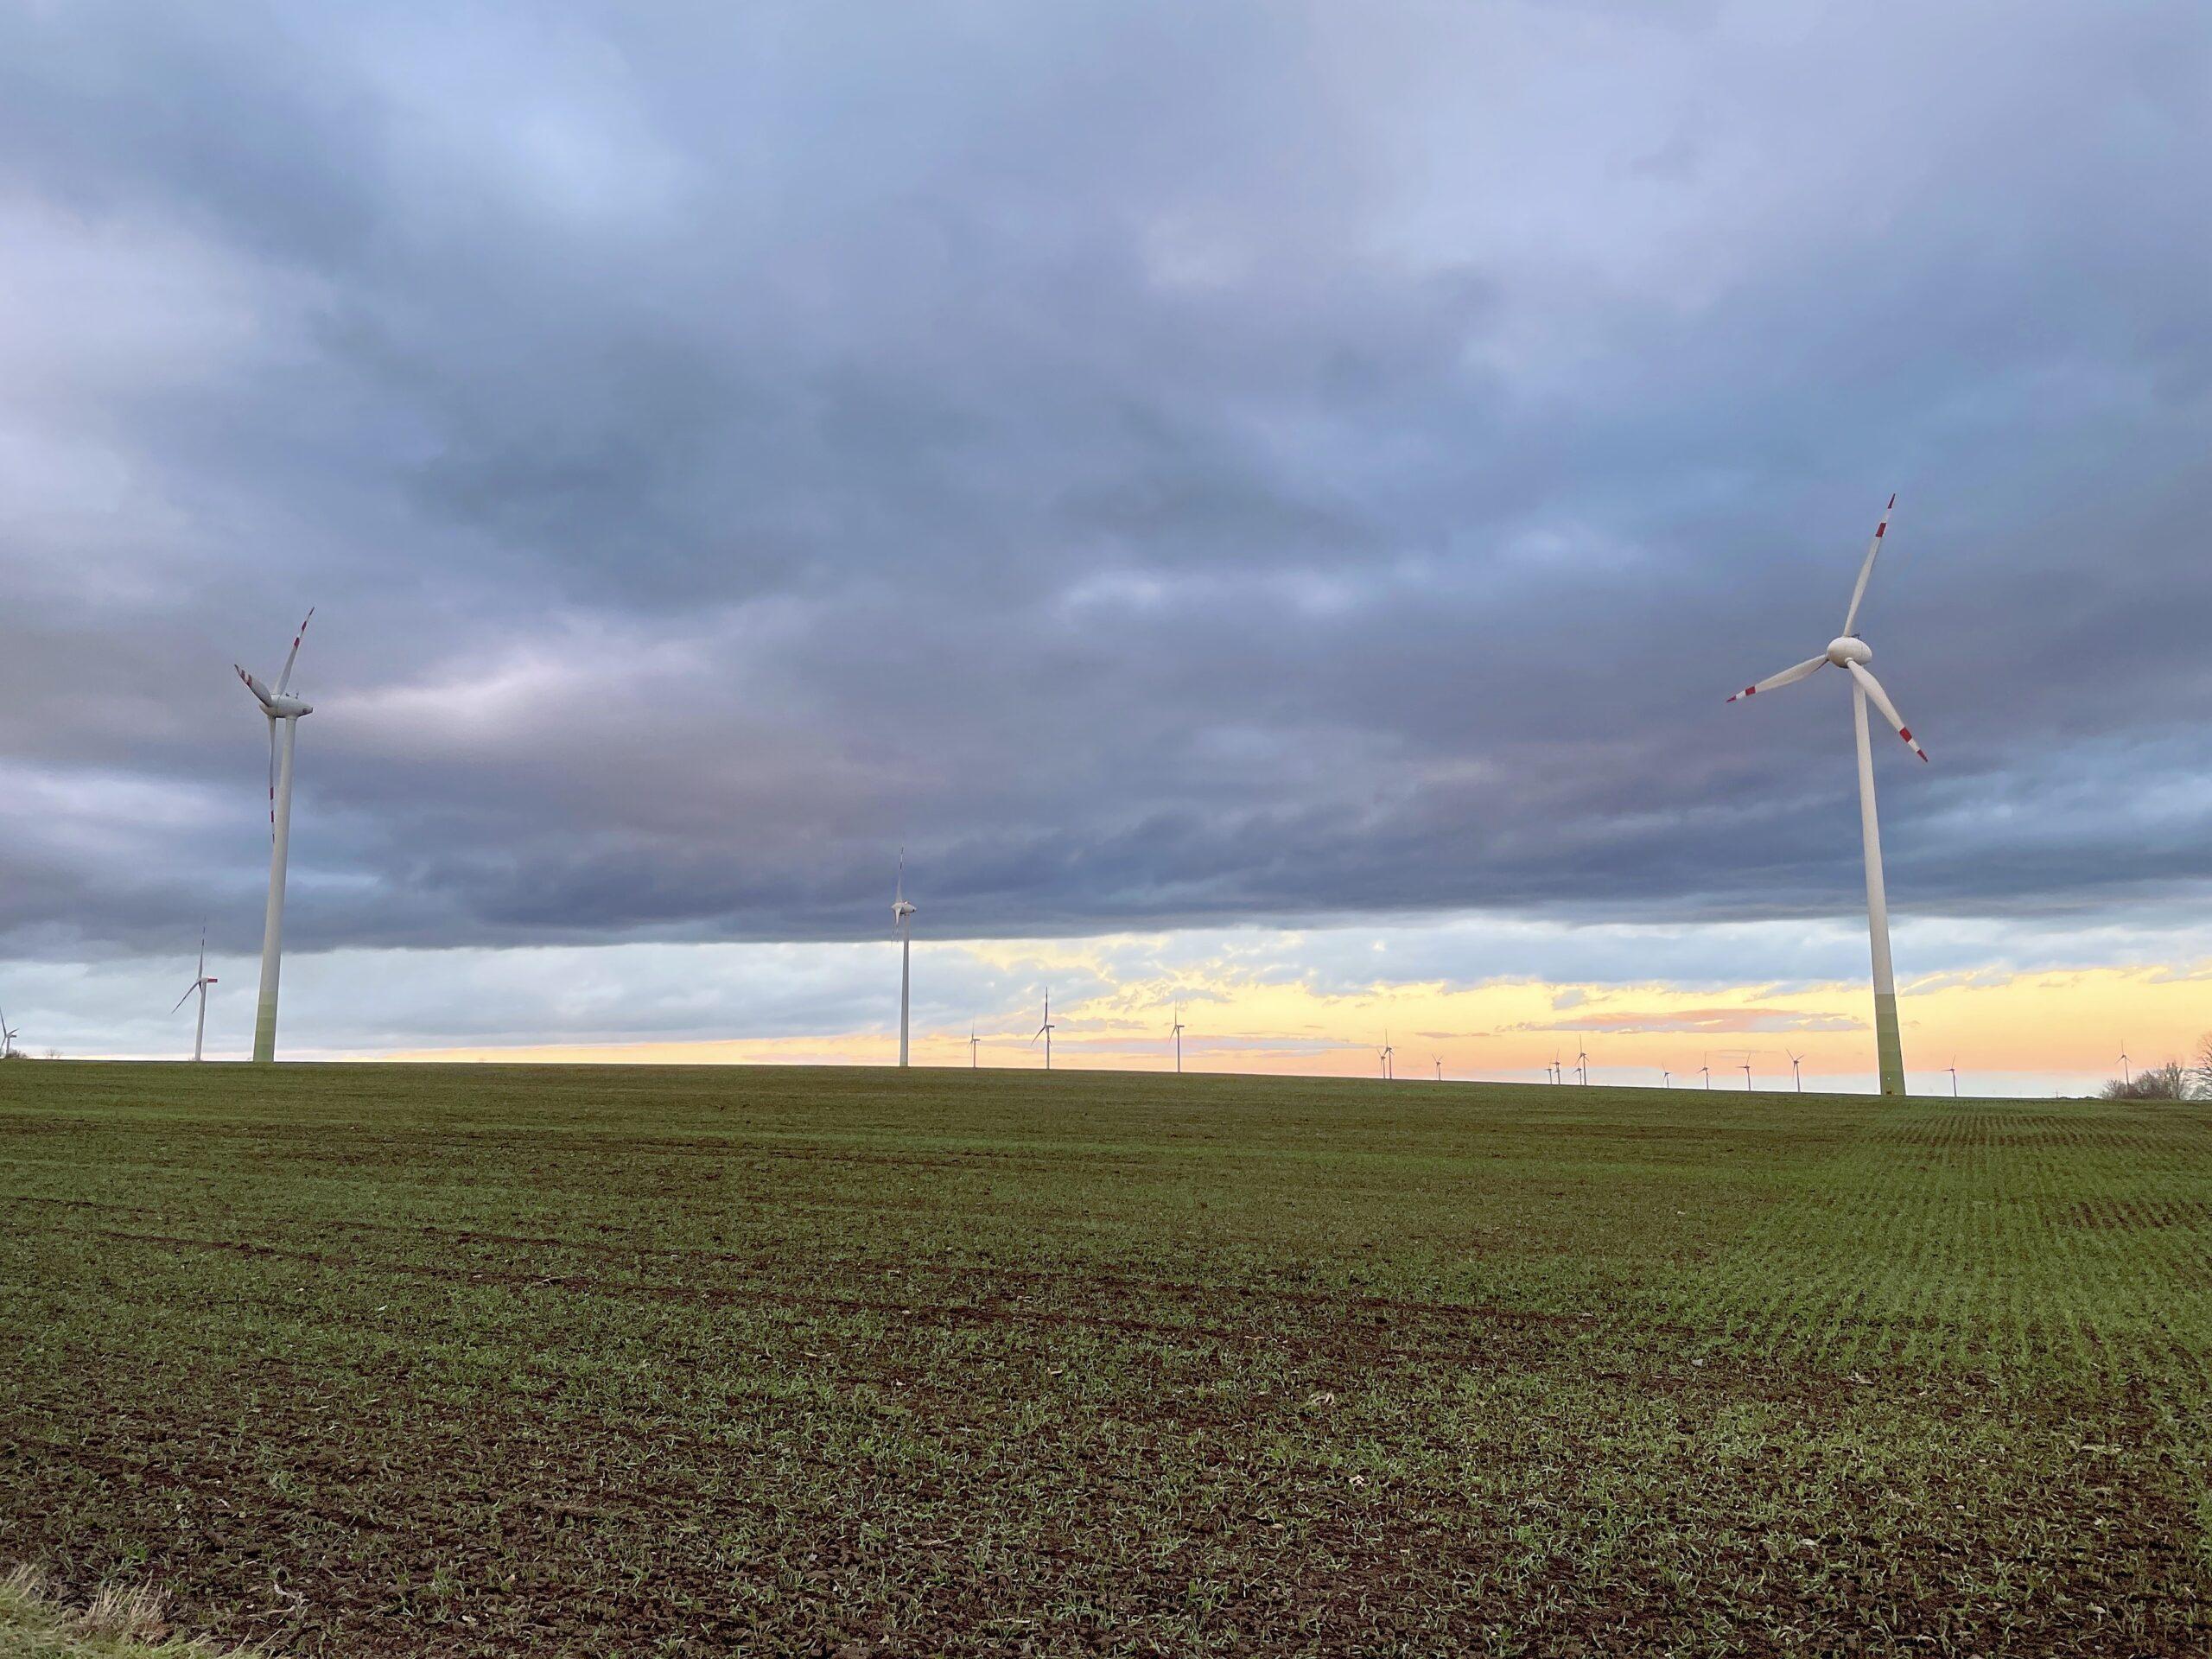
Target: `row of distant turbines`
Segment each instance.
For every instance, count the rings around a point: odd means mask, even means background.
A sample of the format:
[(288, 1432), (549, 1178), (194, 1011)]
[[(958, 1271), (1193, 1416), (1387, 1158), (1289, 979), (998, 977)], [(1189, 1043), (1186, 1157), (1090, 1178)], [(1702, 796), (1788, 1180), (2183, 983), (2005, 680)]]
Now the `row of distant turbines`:
[[(1872, 650), (1853, 630), (1897, 501), (1892, 495), (1879, 520), (1858, 574), (1841, 632), (1819, 654), (1746, 688), (1727, 699), (1731, 702), (1796, 683), (1831, 664), (1843, 671), (1851, 682), (1871, 950), (1878, 1059), (1882, 1094), (1903, 1094), (1905, 1084), (1891, 961), (1867, 713), (1869, 702), (1923, 762), (1929, 758), (1869, 668)], [(292, 790), (298, 723), (314, 707), (292, 692), (292, 680), (311, 609), (294, 639), (273, 690), (241, 665), (236, 671), (266, 717), (270, 742), (269, 788), (271, 858), (252, 1057), (257, 1063), (274, 1060)], [(900, 946), (899, 1065), (910, 1064), (911, 932), (916, 906), (905, 895), (902, 853), (893, 904), (893, 928)], [(197, 994), (200, 1002), (194, 1058), (199, 1058), (204, 1037), (207, 991), (216, 981), (205, 972), (204, 933), (199, 973), (178, 1005)], [(1042, 1043), (1048, 1069), (1053, 1029), (1047, 996), (1044, 1020), (1030, 1043)], [(1395, 1052), (1386, 1036), (1379, 1057), (1384, 1077), (1395, 1077)], [(1183, 1027), (1178, 1012), (1173, 1033), (1180, 1071)], [(971, 1065), (978, 1042), (971, 1030)], [(1586, 1055), (1579, 1061), (1586, 1083)], [(0, 1036), (0, 1051), (13, 1039)], [(1443, 1062), (1434, 1059), (1440, 1080)]]

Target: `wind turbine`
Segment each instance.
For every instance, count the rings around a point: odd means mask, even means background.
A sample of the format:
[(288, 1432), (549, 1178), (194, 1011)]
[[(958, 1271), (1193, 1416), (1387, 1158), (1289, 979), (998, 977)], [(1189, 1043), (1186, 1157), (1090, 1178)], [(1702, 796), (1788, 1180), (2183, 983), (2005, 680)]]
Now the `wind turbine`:
[(1182, 1073), (1182, 1034), (1185, 1027), (1179, 1016), (1179, 1004), (1176, 1004), (1173, 1011), (1171, 1034), (1174, 1043), (1176, 1070), (1178, 1076)]
[(1037, 1033), (1032, 1035), (1031, 1046), (1034, 1046), (1040, 1036), (1044, 1039), (1045, 1046), (1044, 1052), (1045, 1069), (1051, 1070), (1051, 1034), (1055, 1027), (1050, 1017), (1050, 1001), (1049, 989), (1045, 993), (1044, 1006), (1044, 1020)]
[(1435, 1071), (1435, 1080), (1440, 1083), (1444, 1080), (1441, 1067), (1441, 1060), (1440, 1056), (1433, 1056)]
[(252, 1057), (257, 1063), (274, 1060), (295, 747), (298, 720), (313, 711), (313, 706), (289, 693), (290, 681), (305, 629), (314, 613), (311, 608), (296, 636), (274, 693), (240, 665), (233, 664), (240, 678), (259, 702), (269, 724), (270, 745), (270, 795), (272, 842), (270, 873)]
[(2123, 1080), (2125, 1084), (2132, 1087), (2132, 1073), (2127, 1052), (2124, 1046), (2119, 1058), (2123, 1067)]
[(1671, 1071), (1662, 1069), (1662, 1087), (1671, 1090)]
[(13, 1058), (13, 1043), (19, 1034), (18, 1031), (6, 1025), (3, 1011), (0, 1011), (0, 1060)]
[(205, 973), (205, 929), (201, 935), (196, 979), (172, 1008), (172, 1014), (197, 992), (199, 998), (194, 1060), (199, 1063), (202, 1058), (207, 988), (218, 982), (215, 977)]
[(1859, 804), (1870, 931), (1880, 1090), (1885, 1096), (1906, 1093), (1891, 952), (1867, 715), (1870, 698), (1900, 738), (1925, 762), (1929, 758), (1866, 665), (1873, 653), (1853, 631), (1896, 501), (1893, 494), (1875, 531), (1856, 583), (1841, 633), (1829, 643), (1824, 652), (1747, 688), (1727, 700), (1732, 702), (1801, 680), (1831, 664), (1845, 671), (1853, 680)]
[(1711, 1077), (1709, 1062), (1700, 1067), (1700, 1071), (1703, 1077), (1705, 1088), (1709, 1090), (1711, 1087)]
[(1785, 1050), (1793, 1067), (1796, 1091), (1802, 1094), (1802, 1060), (1803, 1056)]
[(1395, 1050), (1390, 1044), (1386, 1029), (1384, 1042), (1378, 1051), (1378, 1057), (1381, 1063), (1382, 1078), (1386, 1080), (1391, 1079), (1394, 1075), (1392, 1062)]
[(909, 1002), (911, 954), (911, 918), (917, 907), (903, 897), (903, 847), (899, 852), (893, 909), (894, 931), (901, 943), (901, 976), (900, 984), (899, 1065), (903, 1068), (909, 1065)]
[(1555, 1052), (1554, 1061), (1551, 1064), (1549, 1081), (1555, 1085), (1563, 1084), (1563, 1065), (1561, 1057)]
[(1958, 1070), (1955, 1058), (1953, 1063), (1947, 1068), (1950, 1074), (1953, 1087), (1952, 1090), (1954, 1098), (1959, 1097)]
[(1580, 1086), (1588, 1086), (1588, 1058), (1586, 1049), (1579, 1046), (1577, 1065)]
[(1741, 1068), (1745, 1073), (1747, 1092), (1751, 1092), (1753, 1089), (1752, 1079), (1752, 1070), (1751, 1063), (1747, 1061), (1741, 1063)]
[(971, 1022), (971, 1033), (969, 1040), (971, 1053), (971, 1070), (978, 1068), (978, 1052), (980, 1040)]

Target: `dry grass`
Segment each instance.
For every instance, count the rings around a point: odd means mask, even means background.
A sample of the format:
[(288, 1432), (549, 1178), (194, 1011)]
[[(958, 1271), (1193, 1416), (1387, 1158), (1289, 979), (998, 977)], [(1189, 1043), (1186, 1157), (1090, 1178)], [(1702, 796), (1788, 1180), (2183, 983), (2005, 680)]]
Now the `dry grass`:
[(104, 1586), (81, 1610), (73, 1610), (54, 1598), (47, 1575), (35, 1568), (20, 1566), (0, 1576), (0, 1659), (259, 1659), (259, 1649), (223, 1649), (174, 1632), (167, 1618), (167, 1593), (151, 1585)]

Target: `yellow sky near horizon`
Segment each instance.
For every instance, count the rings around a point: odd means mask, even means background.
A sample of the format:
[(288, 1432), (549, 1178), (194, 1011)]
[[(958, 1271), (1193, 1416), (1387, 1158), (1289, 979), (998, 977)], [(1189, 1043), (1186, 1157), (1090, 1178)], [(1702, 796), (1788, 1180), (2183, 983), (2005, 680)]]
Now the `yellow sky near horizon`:
[[(1507, 980), (1466, 987), (1413, 982), (1327, 994), (1302, 981), (1196, 977), (1124, 979), (1101, 994), (1055, 1004), (1054, 1065), (1160, 1070), (1173, 1065), (1166, 1029), (1179, 1001), (1187, 1026), (1184, 1060), (1190, 1070), (1353, 1076), (1377, 1076), (1376, 1049), (1389, 1033), (1400, 1078), (1432, 1076), (1435, 1057), (1452, 1077), (1529, 1076), (1586, 1046), (1599, 1081), (1656, 1082), (1662, 1068), (1694, 1083), (1701, 1065), (1739, 1087), (1746, 1058), (1763, 1087), (1786, 1081), (1790, 1052), (1802, 1056), (1807, 1080), (1870, 1078), (1873, 1070), (1865, 984), (1834, 983), (1783, 991), (1751, 984), (1719, 991), (1660, 984), (1564, 984)], [(2191, 1055), (2212, 1024), (2212, 958), (2190, 963), (2009, 974), (1978, 972), (1929, 977), (1901, 988), (1908, 1069), (1923, 1080), (1956, 1062), (1963, 1077), (2040, 1075), (2056, 1082), (2095, 1080), (2117, 1071), (2123, 1044), (2137, 1066)], [(895, 1034), (861, 1031), (772, 1038), (425, 1049), (386, 1057), (407, 1059), (666, 1063), (886, 1063), (895, 1057)], [(1041, 1047), (1029, 1041), (1034, 1014), (980, 1028), (983, 1065), (1041, 1065)], [(918, 1065), (969, 1065), (968, 1031), (916, 1028), (912, 1053)]]

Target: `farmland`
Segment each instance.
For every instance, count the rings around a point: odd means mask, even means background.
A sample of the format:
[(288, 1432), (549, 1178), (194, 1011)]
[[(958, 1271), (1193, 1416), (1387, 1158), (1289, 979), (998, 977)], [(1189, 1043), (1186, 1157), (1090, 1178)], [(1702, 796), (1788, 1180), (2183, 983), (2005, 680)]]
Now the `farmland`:
[(160, 1585), (185, 1627), (293, 1654), (1329, 1652), (2202, 1653), (2211, 1640), (2212, 1108), (983, 1071), (22, 1065), (0, 1065), (0, 1553), (82, 1603), (103, 1585)]

